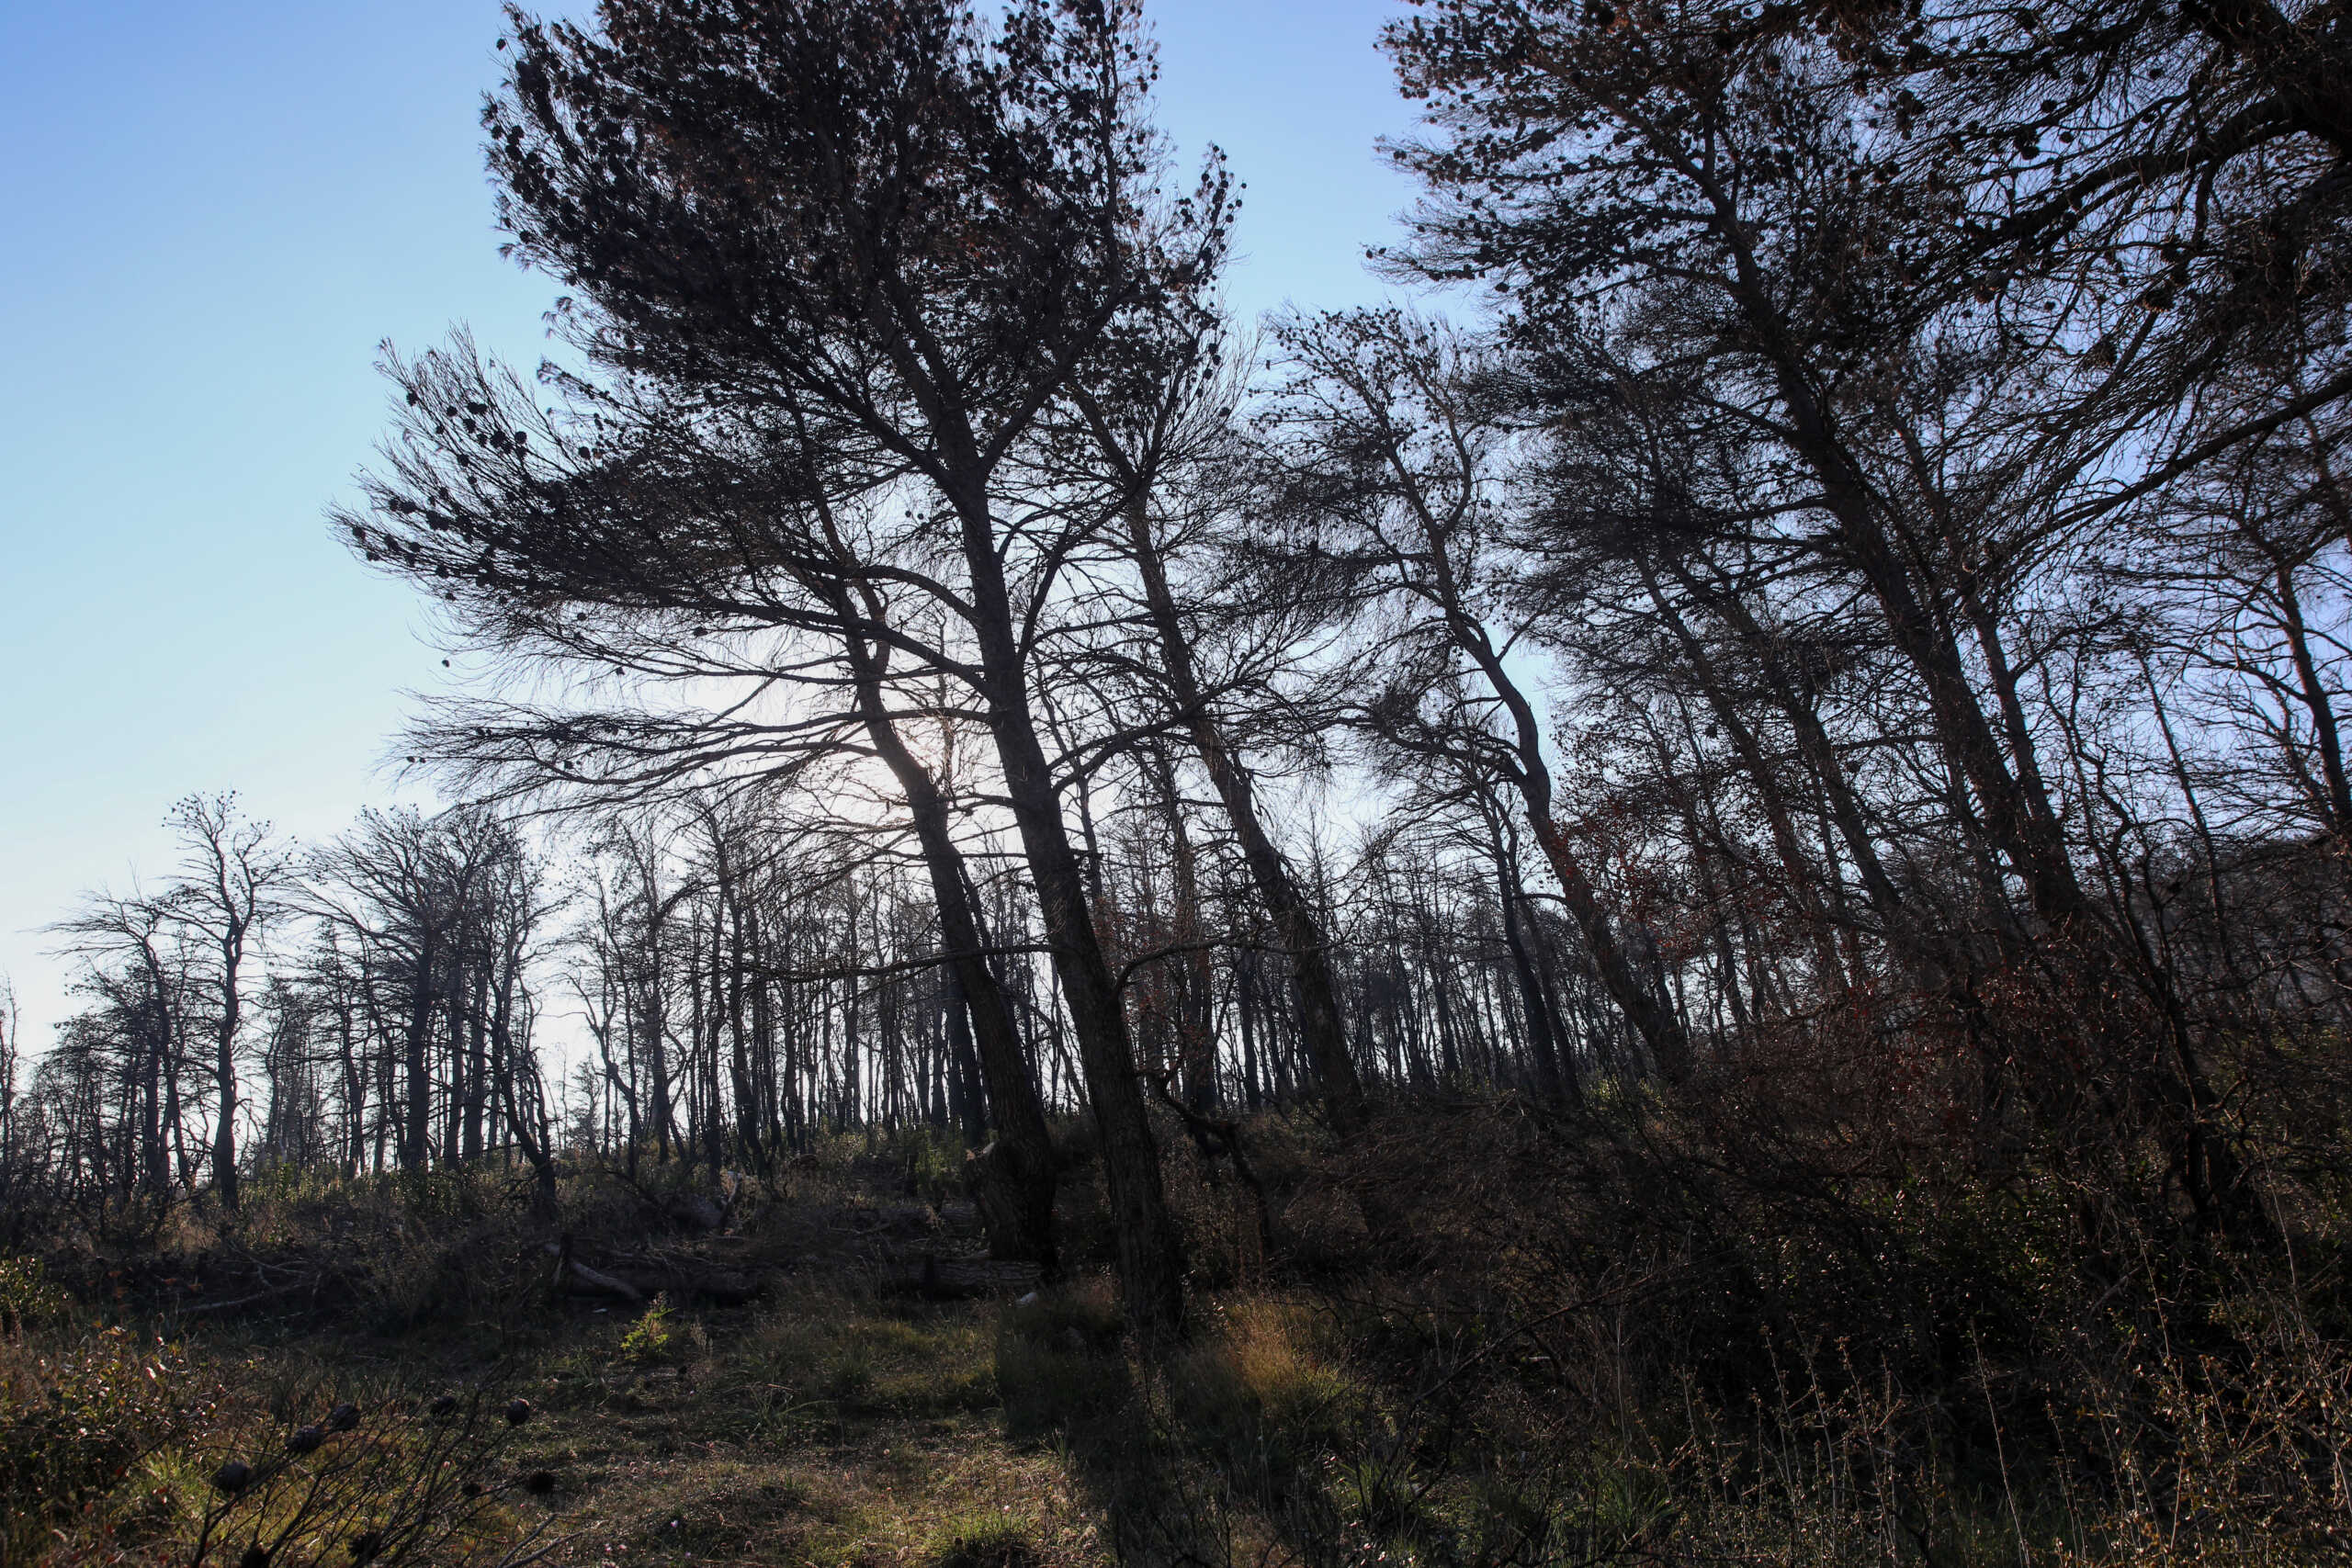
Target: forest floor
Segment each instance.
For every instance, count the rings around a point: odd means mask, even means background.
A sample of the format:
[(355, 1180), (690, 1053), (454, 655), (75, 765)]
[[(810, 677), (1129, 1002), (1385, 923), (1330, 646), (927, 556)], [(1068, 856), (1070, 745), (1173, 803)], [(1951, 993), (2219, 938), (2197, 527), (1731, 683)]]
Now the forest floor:
[[(536, 1219), (519, 1171), (256, 1183), (233, 1222), (181, 1202), (161, 1215), (60, 1224), (36, 1252), (0, 1257), (0, 1568), (684, 1568), (690, 1564), (1041, 1568), (1125, 1562), (1223, 1568), (1495, 1568), (1606, 1562), (1908, 1568), (2352, 1567), (2352, 1323), (2339, 1224), (2303, 1227), (2295, 1273), (2174, 1269), (2140, 1292), (2067, 1236), (2059, 1207), (2009, 1199), (1988, 1219), (1970, 1189), (1884, 1213), (1743, 1183), (1702, 1209), (1713, 1168), (1648, 1161), (1649, 1187), (1609, 1176), (1629, 1145), (1593, 1134), (1582, 1145), (1511, 1107), (1400, 1126), (1350, 1175), (1285, 1124), (1254, 1127), (1256, 1189), (1173, 1140), (1163, 1167), (1193, 1261), (1189, 1337), (1146, 1354), (1122, 1321), (1106, 1266), (1113, 1238), (1096, 1176), (1074, 1163), (1058, 1216), (1069, 1274), (1053, 1284), (989, 1263), (944, 1142), (848, 1140), (718, 1212), (711, 1190), (681, 1169), (572, 1171), (556, 1221)], [(1700, 1217), (1676, 1244), (1671, 1200)]]
[(516, 1470), (546, 1470), (557, 1483), (545, 1503), (564, 1542), (550, 1562), (615, 1564), (1085, 1563), (1104, 1560), (1092, 1511), (1057, 1430), (1014, 1430), (997, 1384), (997, 1340), (1070, 1314), (1067, 1304), (1017, 1308), (1003, 1301), (933, 1302), (879, 1292), (854, 1268), (808, 1269), (746, 1306), (653, 1310), (654, 1332), (634, 1309), (569, 1306), (521, 1333), (273, 1336), (248, 1331), (196, 1340), (196, 1350), (271, 1401), (305, 1387), (381, 1404), (481, 1386), (496, 1401), (527, 1396), (535, 1412), (503, 1457)]
[[(610, 1203), (578, 1238), (582, 1262), (757, 1283), (750, 1300), (722, 1305), (687, 1285), (639, 1302), (586, 1297), (556, 1271), (547, 1232), (503, 1213), (469, 1224), (380, 1193), (375, 1208), (348, 1213), (350, 1194), (256, 1206), (231, 1231), (187, 1222), (158, 1246), (85, 1258), (81, 1278), (49, 1319), (0, 1342), (0, 1418), (58, 1399), (85, 1444), (102, 1422), (127, 1435), (72, 1477), (7, 1494), (9, 1457), (0, 1442), (0, 1497), (16, 1528), (0, 1532), (0, 1562), (236, 1563), (247, 1540), (270, 1540), (272, 1503), (241, 1510), (207, 1480), (232, 1459), (267, 1470), (293, 1434), (348, 1400), (366, 1437), (415, 1447), (433, 1401), (447, 1394), (483, 1413), (526, 1399), (529, 1417), (511, 1429), (492, 1419), (471, 1467), (500, 1492), (500, 1522), (424, 1554), (429, 1560), (599, 1564), (938, 1564), (944, 1568), (1101, 1563), (1144, 1545), (1153, 1558), (1272, 1562), (1325, 1552), (1182, 1495), (1139, 1403), (1178, 1406), (1196, 1434), (1266, 1446), (1270, 1426), (1349, 1387), (1313, 1348), (1301, 1311), (1261, 1291), (1198, 1295), (1194, 1339), (1177, 1359), (1147, 1365), (1123, 1327), (1108, 1274), (1085, 1269), (1042, 1286), (1031, 1268), (987, 1265), (971, 1204), (842, 1174), (794, 1181), (722, 1234), (695, 1237), (615, 1226)], [(141, 1413), (107, 1404), (151, 1362), (185, 1397), (140, 1440)], [(324, 1523), (268, 1560), (348, 1565), (357, 1514)], [(299, 1269), (364, 1280), (327, 1293), (254, 1289)], [(127, 1376), (59, 1377), (111, 1343)], [(189, 1545), (218, 1515), (207, 1557)], [(21, 1529), (46, 1502), (52, 1529)], [(57, 1468), (37, 1452), (18, 1471)]]

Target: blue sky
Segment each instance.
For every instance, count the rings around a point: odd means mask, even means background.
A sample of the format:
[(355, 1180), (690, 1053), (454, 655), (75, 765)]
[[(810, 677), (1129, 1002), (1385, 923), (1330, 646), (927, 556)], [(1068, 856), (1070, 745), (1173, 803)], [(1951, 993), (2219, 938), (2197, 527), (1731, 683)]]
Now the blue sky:
[[(382, 340), (417, 350), (468, 324), (490, 350), (534, 363), (553, 288), (500, 260), (476, 139), (479, 95), (494, 81), (499, 11), (490, 0), (0, 1), (0, 973), (13, 976), (34, 1049), (70, 1008), (66, 971), (40, 931), (87, 887), (162, 873), (171, 854), (162, 816), (180, 795), (234, 787), (256, 813), (312, 841), (395, 793), (380, 764), (408, 698), (447, 679), (408, 594), (356, 569), (320, 521), (369, 455), (386, 410), (372, 362)], [(1412, 122), (1372, 43), (1387, 0), (1162, 0), (1151, 11), (1162, 47), (1162, 118), (1190, 164), (1210, 140), (1224, 145), (1249, 190), (1231, 296), (1239, 310), (1358, 303), (1383, 292), (1360, 265), (1412, 193), (1374, 154), (1374, 141)]]

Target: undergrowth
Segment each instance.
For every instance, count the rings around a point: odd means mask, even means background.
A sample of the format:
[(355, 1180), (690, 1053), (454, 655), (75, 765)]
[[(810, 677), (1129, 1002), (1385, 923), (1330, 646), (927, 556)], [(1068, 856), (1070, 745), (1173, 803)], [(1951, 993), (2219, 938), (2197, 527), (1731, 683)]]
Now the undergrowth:
[[(1230, 1168), (1170, 1137), (1168, 1177), (1199, 1261), (1189, 1338), (1148, 1354), (1130, 1337), (1104, 1270), (1112, 1247), (1097, 1172), (1078, 1167), (1064, 1208), (1069, 1278), (1012, 1299), (929, 1300), (875, 1260), (946, 1245), (945, 1140), (842, 1138), (795, 1172), (730, 1195), (731, 1234), (692, 1245), (769, 1279), (758, 1302), (732, 1309), (670, 1294), (605, 1308), (548, 1298), (548, 1223), (499, 1171), (397, 1179), (255, 1181), (243, 1214), (144, 1214), (140, 1239), (92, 1226), (0, 1269), (0, 1459), (6, 1562), (596, 1562), (1419, 1564), (1440, 1568), (1623, 1563), (2267, 1568), (2352, 1561), (2352, 1358), (2345, 1352), (2343, 1197), (2327, 1170), (2274, 1187), (2276, 1239), (2246, 1247), (2097, 1209), (2054, 1170), (2024, 1162), (1994, 1180), (1926, 1161), (1828, 1176), (1724, 1148), (1635, 1097), (1573, 1117), (1508, 1100), (1387, 1120), (1344, 1156), (1312, 1122), (1268, 1114), (1245, 1132), (1274, 1246)], [(634, 1236), (687, 1172), (648, 1170), (623, 1183), (588, 1168), (567, 1177), (556, 1224), (582, 1238)]]

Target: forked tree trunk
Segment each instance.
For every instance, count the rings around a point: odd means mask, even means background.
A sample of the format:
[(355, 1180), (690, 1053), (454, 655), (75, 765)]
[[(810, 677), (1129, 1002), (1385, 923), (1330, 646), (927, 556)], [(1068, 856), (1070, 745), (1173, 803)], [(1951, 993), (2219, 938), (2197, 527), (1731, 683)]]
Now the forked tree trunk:
[(1050, 1272), (1058, 1263), (1053, 1220), (1057, 1164), (1038, 1089), (1022, 1046), (1010, 1004), (983, 953), (978, 921), (970, 901), (961, 852), (954, 842), (947, 804), (932, 774), (906, 746), (887, 709), (877, 660), (870, 645), (855, 637), (848, 639), (860, 716), (872, 744), (907, 799), (939, 916), (943, 945), (952, 966), (984, 1080), (997, 1136), (971, 1171), (994, 1257), (1035, 1261)]
[(1023, 660), (985, 491), (975, 484), (953, 493), (972, 592), (973, 624), (980, 651), (989, 720), (1005, 785), (1037, 895), (1046, 941), (1070, 1019), (1101, 1141), (1125, 1303), (1131, 1321), (1149, 1337), (1181, 1335), (1183, 1323), (1183, 1250), (1168, 1205), (1120, 993), (1093, 926), (1087, 884), (1068, 836), (1050, 768), (1030, 711)]

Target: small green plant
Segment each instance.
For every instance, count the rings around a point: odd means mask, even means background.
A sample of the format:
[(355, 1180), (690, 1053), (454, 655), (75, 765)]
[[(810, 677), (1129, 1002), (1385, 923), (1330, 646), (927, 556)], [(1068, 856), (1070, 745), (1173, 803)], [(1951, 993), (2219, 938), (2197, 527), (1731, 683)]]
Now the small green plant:
[(42, 1261), (34, 1256), (0, 1257), (0, 1337), (16, 1338), (29, 1326), (61, 1315), (66, 1303), (63, 1292), (47, 1280)]
[(641, 1365), (658, 1364), (669, 1359), (673, 1353), (675, 1336), (669, 1320), (673, 1309), (664, 1292), (655, 1296), (641, 1317), (627, 1330), (622, 1338), (620, 1348), (624, 1359)]
[(819, 1387), (824, 1398), (839, 1403), (853, 1404), (862, 1402), (874, 1383), (874, 1371), (871, 1361), (862, 1348), (853, 1347), (830, 1367)]

